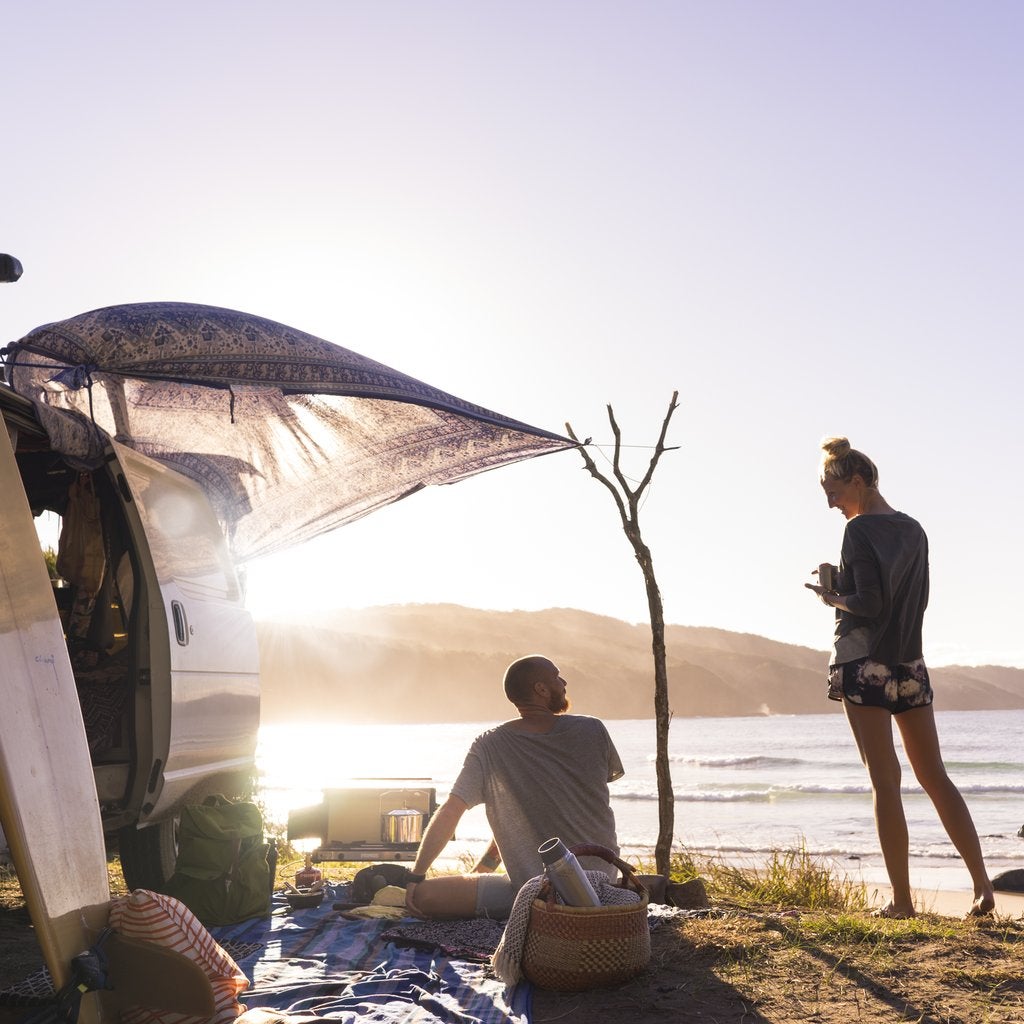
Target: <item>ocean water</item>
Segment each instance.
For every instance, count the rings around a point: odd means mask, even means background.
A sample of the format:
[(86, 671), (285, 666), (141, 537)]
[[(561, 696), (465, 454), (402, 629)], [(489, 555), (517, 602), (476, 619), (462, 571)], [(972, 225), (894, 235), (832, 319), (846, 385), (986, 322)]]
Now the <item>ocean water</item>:
[[(675, 804), (675, 842), (679, 846), (734, 863), (756, 865), (776, 850), (804, 849), (851, 878), (875, 884), (886, 880), (874, 828), (870, 788), (843, 715), (678, 719), (672, 722), (669, 747)], [(495, 723), (371, 726), (321, 722), (307, 725), (265, 726), (261, 731), (258, 757), (268, 817), (284, 823), (289, 809), (318, 803), (324, 789), (345, 786), (358, 779), (429, 779), (441, 802), (446, 796), (474, 735)], [(938, 712), (936, 717), (945, 763), (971, 809), (991, 874), (1024, 864), (1024, 840), (1016, 835), (1024, 823), (1024, 712), (1020, 711)], [(606, 722), (627, 774), (610, 786), (620, 842), (627, 857), (649, 856), (658, 833), (654, 721), (610, 721)], [(928, 800), (917, 784), (902, 753), (904, 801), (910, 833), (912, 882), (923, 889), (970, 889), (969, 878)], [(468, 811), (446, 856), (478, 852), (490, 833), (481, 808)]]

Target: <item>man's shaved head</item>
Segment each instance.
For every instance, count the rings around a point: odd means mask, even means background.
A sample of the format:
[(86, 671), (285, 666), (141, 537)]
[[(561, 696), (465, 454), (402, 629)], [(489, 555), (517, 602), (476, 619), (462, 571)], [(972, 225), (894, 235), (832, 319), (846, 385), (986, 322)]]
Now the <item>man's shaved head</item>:
[(546, 681), (552, 673), (557, 677), (557, 670), (550, 660), (540, 655), (532, 655), (517, 660), (507, 667), (504, 678), (504, 692), (509, 701), (517, 705), (528, 703), (533, 696), (535, 683)]

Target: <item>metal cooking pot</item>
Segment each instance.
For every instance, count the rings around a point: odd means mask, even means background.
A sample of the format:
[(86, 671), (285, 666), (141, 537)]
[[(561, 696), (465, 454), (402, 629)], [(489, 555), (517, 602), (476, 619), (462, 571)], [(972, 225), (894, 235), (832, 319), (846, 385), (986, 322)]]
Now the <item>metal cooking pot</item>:
[(381, 823), (382, 841), (386, 843), (401, 844), (409, 844), (418, 843), (422, 837), (424, 812), (406, 808), (392, 810), (381, 816)]

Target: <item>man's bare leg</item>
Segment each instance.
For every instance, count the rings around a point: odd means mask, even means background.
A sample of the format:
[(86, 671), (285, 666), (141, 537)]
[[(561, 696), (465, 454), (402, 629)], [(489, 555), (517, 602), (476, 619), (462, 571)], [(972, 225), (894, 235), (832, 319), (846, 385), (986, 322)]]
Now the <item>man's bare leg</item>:
[(446, 875), (429, 878), (407, 887), (407, 908), (422, 918), (453, 919), (473, 918), (477, 916), (477, 875)]

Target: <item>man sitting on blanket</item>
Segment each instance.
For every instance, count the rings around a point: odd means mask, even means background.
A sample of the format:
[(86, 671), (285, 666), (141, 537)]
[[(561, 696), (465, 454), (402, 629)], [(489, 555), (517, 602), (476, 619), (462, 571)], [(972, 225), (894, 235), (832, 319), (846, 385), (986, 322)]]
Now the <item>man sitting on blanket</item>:
[[(608, 783), (625, 774), (605, 725), (594, 717), (567, 714), (566, 684), (550, 659), (535, 655), (515, 661), (505, 672), (504, 693), (516, 708), (519, 716), (476, 737), (447, 799), (434, 814), (424, 834), (407, 885), (406, 907), (415, 916), (436, 918), (507, 917), (520, 886), (544, 870), (537, 848), (549, 838), (558, 837), (569, 847), (582, 843), (595, 843), (618, 853), (614, 816), (609, 803)], [(425, 880), (425, 874), (452, 837), (465, 810), (483, 802), (494, 839), (470, 874), (438, 876)], [(605, 860), (582, 858), (583, 867), (615, 872)], [(492, 873), (503, 861), (508, 875)]]

